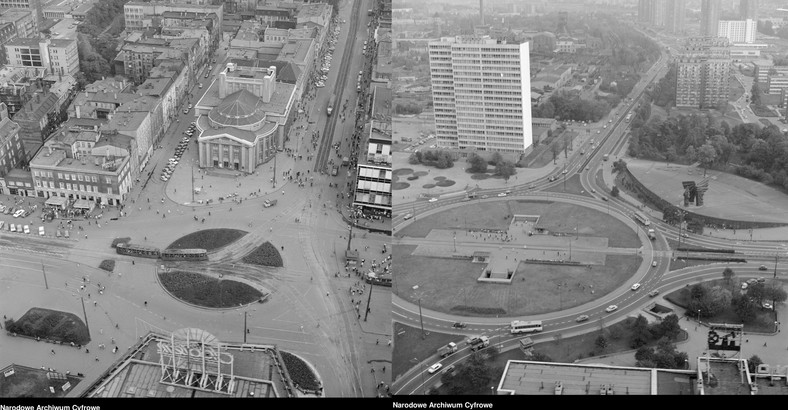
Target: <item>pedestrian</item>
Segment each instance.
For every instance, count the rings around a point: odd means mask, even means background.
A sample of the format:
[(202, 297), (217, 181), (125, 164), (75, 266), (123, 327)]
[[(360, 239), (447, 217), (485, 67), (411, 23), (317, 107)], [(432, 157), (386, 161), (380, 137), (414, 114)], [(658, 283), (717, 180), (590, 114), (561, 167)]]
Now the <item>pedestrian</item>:
[(55, 355), (56, 354), (53, 348), (51, 351), (52, 356), (53, 355)]
[(379, 345), (379, 339), (376, 339), (376, 345)]
[(94, 301), (94, 307), (98, 306), (97, 305), (97, 301)]

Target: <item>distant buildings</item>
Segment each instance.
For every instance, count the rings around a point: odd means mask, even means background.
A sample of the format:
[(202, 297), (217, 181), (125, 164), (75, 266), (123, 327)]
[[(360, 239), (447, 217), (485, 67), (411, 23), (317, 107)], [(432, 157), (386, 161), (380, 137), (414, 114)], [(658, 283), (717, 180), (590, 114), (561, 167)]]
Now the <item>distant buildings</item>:
[(16, 38), (6, 43), (5, 48), (9, 67), (31, 68), (36, 71), (35, 77), (47, 74), (64, 75), (74, 75), (79, 72), (79, 63), (76, 39), (50, 39), (28, 38)]
[(440, 146), (459, 150), (461, 155), (474, 151), (492, 151), (517, 155), (524, 153), (532, 144), (531, 124), (529, 43), (505, 44), (487, 37), (458, 37), (446, 37), (428, 44), (437, 141)]
[(681, 33), (684, 29), (684, 23), (686, 11), (686, 0), (638, 0), (638, 20), (656, 27), (663, 28), (672, 33)]
[(41, 3), (41, 0), (0, 0), (0, 8), (21, 9), (29, 10), (32, 14), (32, 16), (36, 28), (35, 30), (36, 34), (43, 21), (43, 11)]
[(701, 36), (716, 37), (718, 36), (719, 22), (721, 7), (721, 0), (701, 0), (700, 33)]
[(676, 84), (676, 107), (714, 108), (728, 100), (729, 94), (729, 79), (731, 67), (730, 47), (728, 40), (724, 38), (698, 37), (688, 39), (685, 46), (676, 58), (677, 75)]
[(754, 43), (756, 38), (757, 24), (757, 20), (748, 19), (746, 20), (723, 20), (719, 21), (718, 30), (718, 36), (727, 38), (732, 44), (745, 43)]

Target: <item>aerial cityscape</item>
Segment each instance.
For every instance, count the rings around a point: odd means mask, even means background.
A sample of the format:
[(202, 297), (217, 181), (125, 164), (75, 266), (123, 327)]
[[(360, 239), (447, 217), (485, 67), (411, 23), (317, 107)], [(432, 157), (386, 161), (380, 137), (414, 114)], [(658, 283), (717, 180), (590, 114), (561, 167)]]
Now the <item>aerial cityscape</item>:
[(0, 0), (0, 394), (0, 399), (229, 398), (369, 398), (436, 403), (474, 394), (480, 403), (528, 395), (788, 395), (788, 334), (781, 333), (788, 292), (788, 2), (765, 0)]
[(788, 7), (778, 1), (737, 0), (439, 1), (429, 3), (395, 0), (392, 7), (393, 35), (393, 209), (392, 389), (395, 395), (770, 395), (788, 394), (788, 338), (781, 333), (781, 316), (785, 314), (788, 244), (788, 181), (786, 171), (788, 70)]
[(386, 397), (391, 393), (390, 222), (391, 127), (391, 2), (378, 0), (282, 1), (139, 1), (25, 0), (0, 3), (3, 39), (0, 170), (0, 303), (3, 317), (0, 345), (0, 397), (132, 398), (203, 397)]

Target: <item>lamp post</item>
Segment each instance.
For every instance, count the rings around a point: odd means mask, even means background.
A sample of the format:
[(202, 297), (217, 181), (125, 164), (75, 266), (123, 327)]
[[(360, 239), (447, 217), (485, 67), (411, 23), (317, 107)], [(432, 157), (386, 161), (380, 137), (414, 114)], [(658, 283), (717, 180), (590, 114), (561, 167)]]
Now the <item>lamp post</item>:
[(775, 258), (775, 264), (773, 278), (776, 279), (777, 277), (777, 268), (779, 257), (779, 253), (776, 253)]
[[(41, 261), (42, 272), (44, 279), (45, 285), (45, 289), (48, 289), (48, 285), (47, 280), (45, 269), (43, 262)], [(775, 272), (775, 276), (776, 278), (776, 274)]]
[[(453, 240), (454, 250), (455, 254), (457, 252), (456, 247), (456, 230), (453, 235)], [(775, 272), (775, 278), (776, 276), (776, 270)]]
[(701, 309), (698, 309), (698, 323), (700, 323), (700, 319)]

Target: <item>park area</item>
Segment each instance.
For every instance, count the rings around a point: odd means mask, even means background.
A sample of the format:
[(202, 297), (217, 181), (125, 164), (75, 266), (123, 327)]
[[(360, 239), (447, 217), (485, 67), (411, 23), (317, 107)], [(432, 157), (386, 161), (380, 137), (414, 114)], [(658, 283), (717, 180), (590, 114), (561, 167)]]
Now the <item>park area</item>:
[(257, 301), (263, 297), (263, 293), (247, 284), (238, 281), (219, 279), (196, 273), (190, 272), (175, 271), (159, 273), (159, 279), (161, 284), (172, 296), (191, 304), (209, 308), (224, 308), (237, 307)]
[[(788, 196), (777, 190), (751, 180), (731, 174), (710, 170), (706, 173), (709, 180), (708, 189), (704, 196), (702, 208), (691, 205), (686, 209), (701, 215), (731, 220), (746, 221), (788, 223), (788, 215), (785, 211), (788, 207)], [(634, 177), (650, 190), (674, 205), (683, 205), (683, 181), (693, 181), (697, 183), (704, 179), (703, 168), (677, 164), (635, 159), (627, 159), (627, 167)]]

